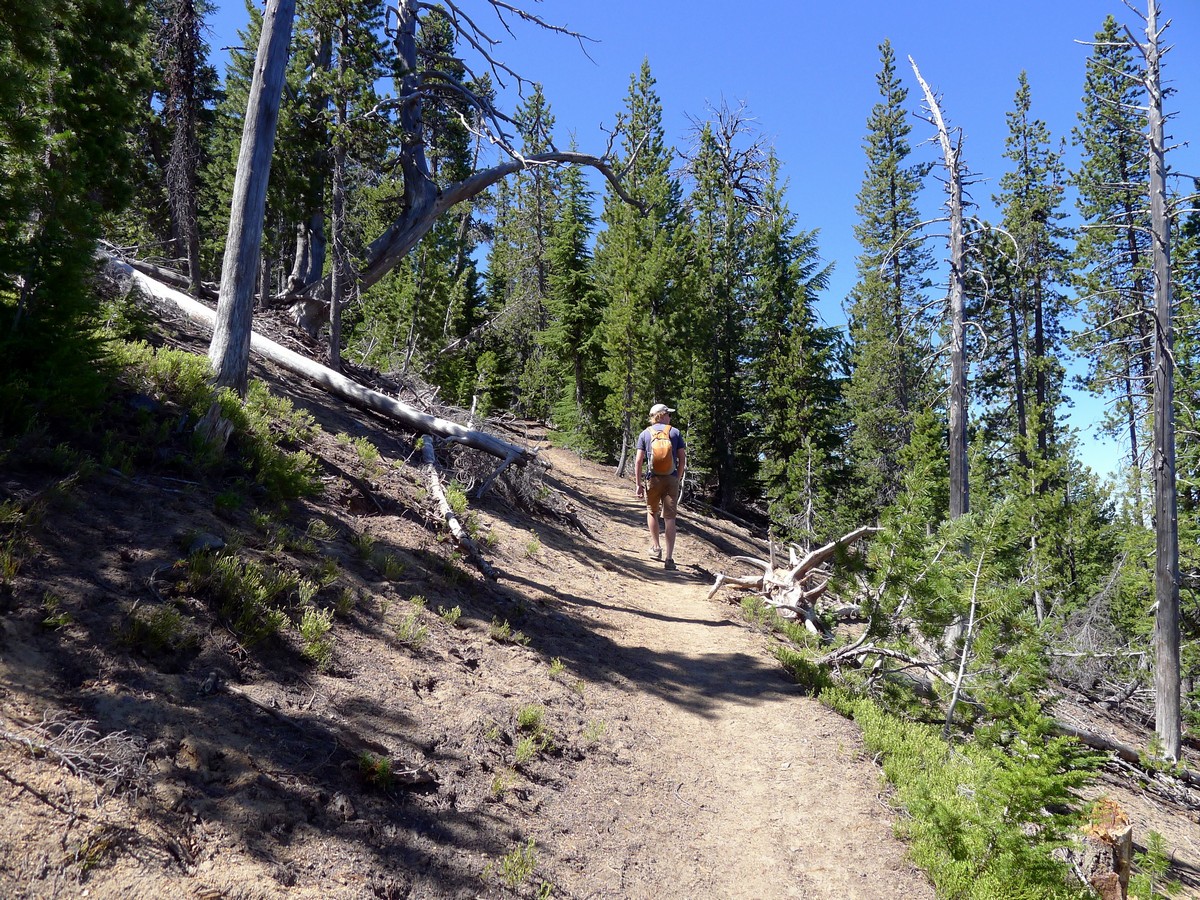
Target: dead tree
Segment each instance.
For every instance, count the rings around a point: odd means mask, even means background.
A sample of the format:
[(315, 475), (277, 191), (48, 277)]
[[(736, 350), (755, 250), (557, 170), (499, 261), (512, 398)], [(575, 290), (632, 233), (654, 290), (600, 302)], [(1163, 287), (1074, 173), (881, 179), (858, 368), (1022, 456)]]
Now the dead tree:
[(195, 0), (178, 0), (168, 8), (168, 16), (159, 34), (160, 49), (167, 91), (163, 103), (164, 117), (173, 129), (170, 150), (166, 166), (167, 191), (175, 253), (185, 255), (188, 265), (189, 292), (194, 296), (201, 296), (202, 276), (200, 265), (200, 233), (197, 218), (198, 172), (201, 156), (197, 134), (199, 114), (203, 105), (200, 89), (203, 45), (201, 33), (203, 25)]
[(958, 132), (957, 140), (953, 139), (944, 119), (939, 102), (910, 55), (909, 61), (924, 94), (930, 121), (936, 128), (947, 174), (947, 204), (949, 227), (949, 278), (950, 348), (951, 376), (949, 398), (949, 432), (950, 518), (957, 518), (969, 512), (969, 487), (967, 463), (967, 372), (965, 358), (965, 254), (963, 198), (962, 133)]
[(228, 234), (223, 262), (216, 323), (209, 355), (215, 369), (217, 384), (244, 394), (247, 384), (254, 294), (258, 278), (259, 257), (269, 175), (295, 9), (295, 0), (268, 0), (263, 16), (262, 29), (247, 106), (235, 177)]
[(1146, 42), (1141, 42), (1127, 29), (1129, 39), (1141, 52), (1145, 61), (1143, 81), (1147, 97), (1148, 142), (1155, 328), (1154, 343), (1153, 451), (1156, 548), (1155, 588), (1156, 612), (1155, 643), (1156, 731), (1164, 758), (1179, 761), (1181, 746), (1180, 677), (1181, 657), (1180, 637), (1179, 548), (1177, 509), (1174, 407), (1174, 368), (1172, 318), (1172, 287), (1170, 269), (1171, 240), (1169, 208), (1166, 193), (1166, 157), (1161, 70), (1162, 57), (1169, 49), (1160, 42), (1169, 22), (1158, 27), (1159, 2), (1148, 0), (1145, 21)]
[(788, 547), (789, 558), (786, 565), (780, 566), (776, 564), (774, 543), (770, 543), (768, 560), (745, 556), (734, 556), (733, 560), (747, 563), (762, 569), (762, 575), (740, 576), (719, 573), (708, 596), (712, 598), (724, 586), (747, 589), (761, 596), (766, 603), (785, 617), (801, 619), (811, 632), (822, 633), (817, 617), (816, 603), (827, 592), (832, 573), (827, 566), (837, 553), (843, 552), (860, 540), (878, 532), (880, 528), (863, 526), (832, 542), (806, 553), (794, 545)]
[[(470, 89), (469, 81), (456, 78), (445, 71), (421, 67), (418, 51), (421, 17), (434, 8), (420, 0), (399, 0), (392, 12), (395, 20), (393, 38), (398, 68), (397, 96), (381, 105), (396, 109), (401, 136), (398, 157), (404, 191), (399, 214), (368, 247), (353, 286), (362, 292), (378, 282), (401, 262), (444, 214), (457, 205), (475, 198), (511, 174), (544, 165), (584, 165), (603, 173), (623, 200), (639, 206), (624, 190), (620, 174), (610, 166), (610, 149), (600, 156), (571, 151), (552, 150), (527, 156), (520, 154), (507, 130), (512, 121), (492, 104), (490, 99)], [(508, 155), (507, 161), (475, 172), (453, 184), (440, 187), (429, 167), (426, 150), (429, 139), (423, 117), (424, 104), (451, 100), (468, 104), (476, 118), (467, 127)], [(495, 56), (490, 49), (499, 43), (452, 1), (440, 7), (462, 42), (474, 49), (488, 72), (501, 84), (512, 80), (523, 86), (524, 80)], [(327, 314), (332, 279), (328, 277), (285, 295), (296, 323), (313, 334)], [(583, 37), (500, 0), (488, 0), (507, 30), (512, 17), (579, 40)], [(465, 65), (467, 80), (477, 75)]]
[(433, 444), (432, 436), (427, 436), (423, 441), (422, 447), (423, 457), (426, 465), (430, 492), (436, 501), (440, 515), (461, 549), (488, 579), (494, 580), (498, 577), (495, 570), (485, 559), (477, 546), (459, 520), (448, 500), (442, 485)]

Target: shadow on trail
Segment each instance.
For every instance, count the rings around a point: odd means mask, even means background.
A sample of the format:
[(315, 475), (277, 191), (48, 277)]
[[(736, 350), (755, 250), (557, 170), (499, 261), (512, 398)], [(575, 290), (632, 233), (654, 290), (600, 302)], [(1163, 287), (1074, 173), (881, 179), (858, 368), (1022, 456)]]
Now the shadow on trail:
[(772, 660), (740, 652), (706, 652), (666, 651), (622, 644), (611, 636), (615, 626), (597, 622), (587, 616), (587, 610), (640, 617), (652, 621), (727, 629), (740, 627), (736, 623), (716, 617), (704, 618), (671, 614), (668, 602), (661, 608), (592, 599), (523, 578), (510, 578), (512, 584), (549, 591), (558, 602), (527, 609), (520, 625), (531, 640), (530, 647), (550, 658), (560, 658), (570, 670), (583, 679), (649, 694), (705, 717), (715, 717), (719, 706), (731, 702), (750, 704), (779, 700), (794, 700), (802, 692)]

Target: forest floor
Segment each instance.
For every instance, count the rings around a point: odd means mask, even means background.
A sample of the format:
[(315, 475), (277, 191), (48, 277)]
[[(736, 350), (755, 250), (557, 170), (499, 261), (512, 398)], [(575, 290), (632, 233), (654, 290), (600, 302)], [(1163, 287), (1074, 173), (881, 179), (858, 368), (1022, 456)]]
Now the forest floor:
[[(425, 897), (700, 898), (931, 898), (934, 893), (893, 832), (898, 813), (856, 727), (795, 687), (771, 654), (772, 638), (745, 621), (731, 591), (707, 599), (715, 572), (729, 569), (730, 555), (764, 552), (743, 526), (683, 509), (674, 573), (648, 557), (643, 508), (629, 482), (525, 432), (543, 462), (542, 492), (557, 514), (532, 514), (494, 494), (472, 505), (471, 517), (500, 578), (489, 582), (453, 551), (425, 493), (426, 477), (408, 435), (265, 367), (253, 373), (315, 416), (321, 430), (305, 448), (321, 461), (323, 496), (295, 503), (286, 517), (222, 507), (220, 479), (177, 475), (166, 466), (125, 474), (103, 469), (75, 479), (31, 463), (0, 468), (0, 498), (38, 512), (7, 545), (17, 562), (0, 595), (0, 896), (123, 898)], [(353, 596), (335, 620), (332, 662), (323, 672), (304, 660), (293, 632), (245, 648), (187, 585), (186, 549), (200, 535), (268, 564), (310, 572), (336, 563), (337, 580), (318, 595), (318, 604)], [(1131, 810), (1137, 839), (1149, 826), (1163, 834), (1182, 876), (1199, 883), (1200, 833), (1193, 811), (1137, 801), (1137, 792), (1114, 780), (1098, 787)], [(183, 639), (158, 650), (132, 626), (165, 606), (181, 611)], [(370, 440), (382, 457), (369, 465), (339, 434)], [(180, 325), (168, 342), (202, 350), (201, 338)], [(391, 778), (362, 762), (389, 759)]]

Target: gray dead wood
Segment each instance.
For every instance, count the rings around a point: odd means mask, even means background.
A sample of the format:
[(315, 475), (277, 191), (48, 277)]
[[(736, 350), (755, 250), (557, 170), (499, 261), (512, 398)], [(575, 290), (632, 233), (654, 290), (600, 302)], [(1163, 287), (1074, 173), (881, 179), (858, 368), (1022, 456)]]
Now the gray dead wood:
[[(719, 573), (708, 596), (712, 599), (723, 586), (747, 589), (759, 594), (767, 604), (786, 615), (794, 616), (802, 620), (808, 630), (826, 636), (816, 616), (815, 603), (827, 592), (830, 577), (819, 568), (829, 562), (838, 552), (879, 531), (876, 527), (864, 526), (802, 556), (798, 548), (790, 547), (787, 568), (777, 568), (773, 541), (769, 546), (767, 560), (746, 556), (733, 556), (731, 561), (742, 562), (762, 569), (762, 575), (740, 576)], [(819, 574), (823, 579), (817, 583), (805, 585), (808, 581)]]
[[(467, 428), (455, 422), (429, 415), (383, 394), (369, 389), (256, 333), (251, 334), (251, 350), (287, 370), (303, 377), (317, 386), (358, 406), (381, 414), (419, 433), (430, 434), (465, 445), (519, 465), (524, 464), (535, 457), (534, 453), (482, 431)], [(214, 320), (214, 312), (198, 301), (131, 268), (127, 263), (107, 257), (120, 274), (133, 280), (141, 290), (157, 300), (170, 303), (190, 319), (211, 328)]]
[(213, 336), (209, 352), (220, 386), (232, 388), (244, 396), (247, 383), (254, 295), (257, 284), (266, 196), (295, 10), (295, 0), (268, 0), (262, 19), (261, 33), (246, 110), (231, 203), (230, 216)]
[(442, 486), (432, 440), (427, 436), (423, 442), (422, 452), (428, 471), (428, 480), (431, 493), (437, 501), (439, 512), (458, 544), (481, 572), (489, 579), (495, 580), (497, 576), (495, 569), (488, 563), (459, 521), (448, 501)]

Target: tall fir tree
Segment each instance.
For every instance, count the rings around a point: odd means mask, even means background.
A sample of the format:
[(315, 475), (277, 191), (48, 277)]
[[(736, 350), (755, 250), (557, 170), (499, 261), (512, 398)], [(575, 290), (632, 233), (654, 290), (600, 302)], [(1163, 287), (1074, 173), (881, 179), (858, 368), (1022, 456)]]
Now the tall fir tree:
[(582, 171), (573, 167), (563, 172), (558, 213), (552, 225), (548, 249), (548, 326), (536, 336), (545, 358), (555, 364), (550, 376), (551, 382), (562, 385), (553, 407), (553, 422), (566, 444), (589, 454), (595, 454), (600, 448), (600, 434), (596, 423), (603, 399), (598, 384), (600, 349), (596, 332), (600, 322), (601, 310), (592, 272), (592, 258), (589, 245), (595, 225), (592, 209), (593, 194), (588, 188)]
[(979, 361), (976, 394), (982, 402), (984, 452), (980, 454), (981, 470), (989, 471), (994, 482), (976, 495), (1008, 494), (1016, 504), (1013, 521), (1025, 523), (1013, 540), (1027, 552), (1023, 565), (1040, 622), (1053, 598), (1061, 597), (1070, 581), (1065, 571), (1063, 547), (1068, 451), (1057, 412), (1063, 396), (1064, 334), (1061, 321), (1066, 309), (1063, 287), (1069, 276), (1062, 208), (1066, 169), (1044, 122), (1032, 116), (1031, 90), (1024, 72), (1019, 77), (1013, 110), (1007, 114), (1009, 129), (1005, 152), (1011, 168), (999, 179), (1000, 193), (992, 199), (1002, 211), (1001, 229), (981, 240), (980, 254), (990, 258), (982, 308), (976, 315), (988, 337)]
[(687, 374), (687, 385), (680, 401), (691, 413), (692, 428), (689, 437), (689, 471), (708, 482), (702, 486), (720, 508), (731, 509), (735, 503), (756, 499), (747, 491), (756, 473), (758, 448), (752, 440), (749, 379), (746, 364), (751, 301), (750, 291), (751, 215), (749, 205), (737, 194), (732, 167), (733, 147), (718, 138), (711, 121), (700, 128), (697, 151), (687, 166), (694, 184), (688, 202), (691, 218), (693, 270), (686, 302), (673, 311), (671, 334), (687, 337), (676, 345), (686, 352), (677, 368)]
[[(549, 263), (550, 234), (556, 219), (562, 172), (555, 166), (535, 166), (508, 178), (502, 203), (498, 205), (492, 252), (489, 262), (490, 309), (497, 321), (487, 344), (499, 364), (499, 371), (507, 383), (503, 392), (513, 397), (518, 413), (543, 420), (548, 419), (560, 385), (553, 376), (554, 361), (547, 357), (535, 336), (548, 327)], [(529, 157), (552, 149), (554, 119), (540, 85), (536, 85), (514, 117), (522, 143), (521, 152)]]
[[(623, 156), (614, 166), (625, 173), (626, 193), (645, 205), (646, 213), (629, 205), (610, 186), (606, 189), (602, 219), (605, 227), (597, 239), (595, 255), (596, 283), (605, 309), (599, 334), (605, 357), (600, 382), (607, 392), (602, 421), (618, 472), (623, 474), (647, 408), (667, 397), (678, 381), (666, 357), (665, 319), (678, 295), (685, 275), (681, 245), (682, 204), (680, 185), (669, 169), (673, 151), (666, 143), (662, 121), (663, 109), (647, 59), (631, 81), (624, 115)], [(680, 419), (684, 426), (691, 410), (679, 405)]]
[(39, 391), (44, 414), (86, 407), (85, 381), (95, 387), (93, 361), (99, 349), (89, 333), (94, 303), (87, 284), (93, 268), (94, 247), (106, 217), (121, 209), (129, 199), (132, 168), (130, 133), (136, 128), (138, 99), (148, 88), (148, 75), (139, 52), (147, 28), (139, 7), (120, 0), (56, 0), (31, 6), (7, 6), (0, 14), (0, 177), (0, 356), (5, 360), (0, 385), (0, 432), (18, 424), (28, 410), (23, 400)]
[(798, 543), (828, 538), (842, 523), (836, 519), (846, 481), (840, 371), (842, 344), (838, 329), (820, 326), (816, 312), (817, 293), (826, 289), (833, 266), (820, 260), (816, 231), (800, 231), (783, 198), (785, 186), (779, 182), (779, 162), (773, 155), (768, 162), (768, 178), (761, 196), (762, 211), (754, 226), (752, 271), (754, 305), (749, 341), (749, 388), (752, 399), (754, 425), (750, 437), (760, 455), (759, 477), (773, 527), (778, 533)]
[(382, 157), (387, 136), (386, 121), (376, 114), (380, 99), (375, 86), (384, 76), (384, 49), (379, 35), (384, 17), (383, 4), (375, 0), (310, 0), (309, 14), (313, 20), (318, 55), (323, 55), (323, 44), (328, 40), (331, 54), (329, 67), (315, 69), (310, 78), (315, 96), (328, 100), (328, 108), (321, 111), (330, 138), (329, 169), (325, 174), (330, 187), (330, 232), (332, 263), (329, 316), (330, 320), (329, 365), (339, 371), (343, 347), (343, 310), (351, 298), (356, 258), (360, 253), (363, 237), (349, 215), (364, 176), (370, 177), (373, 161)]
[(1081, 166), (1072, 179), (1077, 190), (1077, 208), (1083, 223), (1075, 250), (1076, 288), (1084, 299), (1082, 331), (1076, 342), (1088, 366), (1084, 382), (1092, 392), (1113, 400), (1103, 423), (1110, 434), (1128, 443), (1130, 502), (1135, 518), (1149, 522), (1149, 490), (1143, 471), (1148, 444), (1152, 325), (1146, 306), (1150, 292), (1150, 240), (1148, 226), (1148, 162), (1144, 136), (1146, 125), (1139, 92), (1140, 75), (1119, 23), (1110, 15), (1094, 38), (1093, 52), (1088, 60), (1082, 110), (1073, 137), (1081, 152)]
[(927, 249), (917, 241), (913, 231), (920, 221), (916, 203), (928, 165), (908, 163), (911, 152), (906, 106), (908, 92), (897, 77), (894, 53), (888, 41), (880, 45), (882, 67), (876, 78), (881, 98), (870, 114), (864, 146), (868, 164), (856, 206), (860, 220), (854, 231), (862, 251), (857, 260), (858, 279), (848, 299), (851, 375), (845, 393), (851, 423), (850, 454), (854, 470), (854, 494), (847, 499), (854, 518), (871, 521), (898, 495), (903, 479), (902, 453), (914, 434), (914, 418), (932, 404), (932, 391), (922, 365), (930, 350), (929, 322), (921, 314), (933, 261)]

